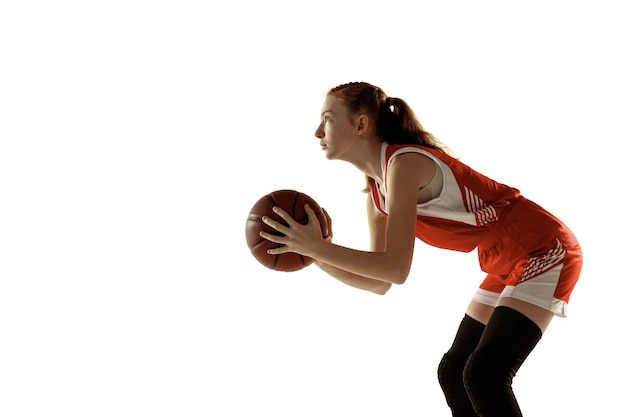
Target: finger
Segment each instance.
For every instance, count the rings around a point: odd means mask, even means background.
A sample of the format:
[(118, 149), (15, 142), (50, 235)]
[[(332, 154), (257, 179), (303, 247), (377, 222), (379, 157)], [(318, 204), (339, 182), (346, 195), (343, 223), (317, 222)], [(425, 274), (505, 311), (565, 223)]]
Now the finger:
[(274, 243), (283, 244), (284, 244), (288, 241), (288, 237), (276, 235), (261, 231), (260, 233), (259, 231), (259, 235), (263, 238)]
[(327, 219), (327, 224), (328, 222), (329, 228), (332, 224), (332, 219), (328, 213), (323, 207), (322, 209), (323, 213), (326, 219)]
[(269, 226), (281, 233), (285, 234), (285, 233), (289, 227), (281, 223), (274, 220), (267, 216), (262, 216), (262, 221)]
[(305, 204), (304, 208), (306, 213), (308, 217), (309, 224), (315, 224), (319, 229), (319, 222), (316, 215), (315, 211), (307, 204)]
[(275, 213), (283, 219), (284, 219), (288, 226), (290, 226), (297, 222), (284, 210), (277, 206), (274, 206), (272, 209)]
[(325, 209), (326, 208), (321, 208), (322, 211), (325, 216), (330, 223), (332, 220), (328, 213)]
[(328, 228), (329, 234), (329, 238), (332, 238), (333, 234), (332, 229), (332, 219), (328, 213), (323, 207), (322, 209), (323, 213), (327, 221)]
[(280, 246), (280, 247), (269, 249), (268, 248), (267, 253), (273, 255), (277, 255), (285, 253), (292, 252), (285, 246)]

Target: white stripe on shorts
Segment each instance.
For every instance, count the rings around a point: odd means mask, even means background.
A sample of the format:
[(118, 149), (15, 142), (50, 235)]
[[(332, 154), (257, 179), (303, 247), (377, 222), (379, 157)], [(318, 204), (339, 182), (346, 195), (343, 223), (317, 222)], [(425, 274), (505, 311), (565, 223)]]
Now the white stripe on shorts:
[(502, 296), (522, 300), (546, 309), (560, 317), (567, 317), (567, 303), (554, 297), (555, 290), (558, 284), (563, 264), (553, 267), (553, 268), (515, 286), (506, 286), (502, 293)]
[(479, 288), (474, 295), (472, 299), (474, 301), (491, 306), (495, 306), (500, 295), (499, 293), (495, 292), (489, 291)]

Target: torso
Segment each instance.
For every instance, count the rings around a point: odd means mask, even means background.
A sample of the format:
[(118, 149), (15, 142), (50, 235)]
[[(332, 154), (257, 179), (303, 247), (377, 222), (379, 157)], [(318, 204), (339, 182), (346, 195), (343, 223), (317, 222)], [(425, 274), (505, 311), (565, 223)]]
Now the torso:
[(418, 192), (418, 200), (416, 204), (416, 213), (418, 221), (416, 237), (434, 246), (461, 251), (470, 251), (478, 246), (498, 220), (500, 216), (520, 195), (518, 190), (496, 182), (476, 172), (461, 162), (442, 152), (415, 145), (389, 145), (384, 143), (381, 150), (381, 167), (383, 174), (383, 183), (372, 183), (372, 197), (379, 212), (387, 214), (385, 178), (390, 162), (397, 156), (407, 152), (415, 152), (425, 156), (432, 160), (436, 167), (435, 174), (429, 183)]
[(452, 250), (469, 252), (477, 248), (481, 268), (488, 273), (507, 274), (517, 260), (526, 258), (538, 250), (553, 247), (578, 247), (578, 242), (573, 234), (560, 220), (537, 204), (523, 197), (518, 190), (490, 179), (445, 153), (418, 145), (389, 145), (384, 143), (381, 150), (382, 183), (370, 180), (371, 197), (378, 211), (383, 215), (387, 215), (386, 190), (386, 174), (391, 161), (397, 156), (407, 152), (416, 152), (429, 158), (435, 163), (438, 172), (428, 184), (420, 189), (416, 206), (416, 225), (415, 236), (429, 245)]

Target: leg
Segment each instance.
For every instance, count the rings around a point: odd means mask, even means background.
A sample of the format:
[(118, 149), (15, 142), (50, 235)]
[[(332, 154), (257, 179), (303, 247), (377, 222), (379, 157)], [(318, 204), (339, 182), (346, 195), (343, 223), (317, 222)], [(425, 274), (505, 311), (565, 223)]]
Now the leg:
[(500, 297), (496, 306), (504, 306), (509, 307), (523, 314), (535, 323), (541, 330), (542, 334), (545, 333), (554, 315), (552, 312), (543, 308), (527, 302), (509, 297)]
[(546, 326), (549, 321), (547, 315), (551, 314), (547, 310), (542, 314), (527, 303), (517, 300), (512, 301), (503, 299), (495, 309), (479, 343), (467, 362), (464, 371), (464, 379), (465, 387), (474, 408), (478, 415), (482, 417), (521, 417), (522, 415), (511, 386), (513, 378), (527, 357), (534, 348), (542, 336), (542, 330), (535, 322), (528, 317), (506, 304), (514, 304), (536, 316), (539, 322)]
[(477, 345), (479, 341), (493, 307), (473, 301), (469, 305), (466, 314), (461, 323), (451, 348), (443, 357), (439, 365), (438, 372), (439, 382), (446, 398), (447, 403), (451, 409), (454, 417), (477, 417), (466, 391), (463, 382), (463, 370), (469, 357)]
[(494, 306), (486, 304), (472, 300), (468, 306), (466, 312), (467, 315), (473, 318), (486, 326), (494, 310)]
[[(527, 259), (520, 260), (508, 275), (488, 275), (481, 285), (474, 299), (496, 306), (492, 315), (475, 350), (467, 361), (463, 376), (466, 390), (476, 413), (482, 417), (522, 417), (521, 411), (512, 389), (512, 382), (515, 375), (547, 329), (554, 315), (565, 316), (568, 300), (580, 272), (581, 260), (580, 249), (574, 237), (565, 232), (547, 243), (542, 249), (533, 250)], [(500, 295), (494, 300), (496, 294)]]

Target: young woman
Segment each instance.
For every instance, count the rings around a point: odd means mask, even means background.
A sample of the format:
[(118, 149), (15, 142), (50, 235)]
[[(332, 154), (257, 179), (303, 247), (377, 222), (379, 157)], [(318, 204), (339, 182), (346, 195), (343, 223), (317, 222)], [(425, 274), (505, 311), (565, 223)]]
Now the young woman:
[(468, 252), (477, 248), (480, 265), (486, 276), (470, 303), (450, 349), (443, 357), (438, 369), (439, 381), (453, 416), (481, 416), (497, 417), (522, 416), (511, 386), (513, 377), (546, 330), (553, 316), (566, 316), (568, 302), (582, 266), (582, 253), (575, 236), (561, 221), (538, 205), (520, 195), (519, 191), (490, 179), (450, 156), (443, 145), (424, 130), (405, 101), (389, 97), (379, 88), (367, 83), (360, 82), (341, 85), (330, 90), (323, 105), (320, 124), (315, 134), (328, 159), (348, 161), (365, 174), (371, 198), (367, 198), (367, 211), (371, 238), (369, 251), (354, 250), (323, 239), (316, 217), (308, 208), (309, 224), (301, 225), (278, 208), (273, 208), (289, 225), (284, 226), (268, 218), (263, 221), (285, 236), (262, 233), (261, 237), (285, 245), (269, 253), (296, 252), (313, 258), (321, 269), (346, 284), (382, 295), (394, 284), (402, 284), (410, 272), (415, 238), (440, 248)]

